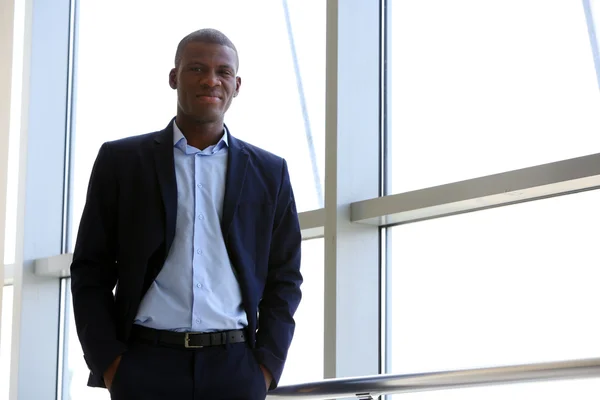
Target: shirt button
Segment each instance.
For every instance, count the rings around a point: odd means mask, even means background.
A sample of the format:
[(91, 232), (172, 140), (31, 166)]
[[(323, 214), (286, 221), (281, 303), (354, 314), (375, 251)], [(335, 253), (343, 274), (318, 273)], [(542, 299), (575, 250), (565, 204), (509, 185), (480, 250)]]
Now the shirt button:
[(197, 250), (197, 254), (202, 255), (203, 254), (202, 250)]
[(197, 288), (202, 288), (202, 284), (199, 283), (195, 286), (197, 286)]
[(203, 187), (203, 185), (202, 184), (198, 184), (197, 186), (199, 189)]
[(200, 321), (199, 319), (198, 319), (196, 319), (196, 323), (198, 323), (199, 325)]
[(198, 217), (199, 220), (204, 220), (204, 218), (203, 214), (200, 214)]

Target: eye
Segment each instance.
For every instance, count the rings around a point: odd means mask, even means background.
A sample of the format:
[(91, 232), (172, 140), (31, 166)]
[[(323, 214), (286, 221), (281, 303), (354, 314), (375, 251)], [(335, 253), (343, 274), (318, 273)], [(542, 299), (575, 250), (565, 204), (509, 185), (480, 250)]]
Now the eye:
[(223, 75), (227, 76), (231, 76), (233, 75), (232, 71), (228, 70), (222, 70), (220, 73)]

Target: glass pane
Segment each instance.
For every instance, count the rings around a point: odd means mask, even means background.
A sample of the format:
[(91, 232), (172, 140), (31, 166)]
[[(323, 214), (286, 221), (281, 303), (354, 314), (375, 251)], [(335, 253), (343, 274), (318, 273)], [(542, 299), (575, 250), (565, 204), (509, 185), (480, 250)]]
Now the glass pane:
[(293, 341), (289, 351), (285, 368), (279, 385), (287, 385), (322, 380), (324, 376), (324, 239), (315, 239), (302, 242), (302, 264), (301, 269), (304, 280), (302, 287), (303, 297), (295, 316), (296, 324), (296, 329)]
[[(168, 86), (168, 74), (173, 65), (174, 53), (179, 40), (189, 33), (200, 28), (213, 27), (227, 34), (239, 50), (240, 61), (241, 91), (227, 114), (226, 121), (233, 135), (279, 155), (287, 159), (300, 211), (319, 208), (322, 202), (321, 191), (324, 163), (325, 41), (325, 2), (318, 0), (290, 0), (286, 9), (286, 1), (270, 0), (258, 3), (239, 0), (210, 1), (182, 0), (149, 3), (141, 0), (110, 0), (101, 2), (82, 2), (79, 11), (76, 96), (76, 114), (73, 168), (73, 207), (72, 238), (76, 231), (84, 202), (90, 171), (100, 145), (105, 141), (162, 129), (176, 113), (176, 93)], [(289, 17), (290, 29), (286, 23), (286, 10)], [(106, 21), (110, 21), (111, 29), (106, 29)], [(139, 18), (141, 9), (145, 18)], [(159, 30), (156, 21), (161, 21)]]
[(70, 288), (70, 279), (67, 279), (66, 284), (67, 289), (66, 313), (67, 319), (66, 320), (67, 326), (65, 329), (65, 351), (66, 355), (63, 370), (63, 400), (110, 400), (109, 392), (105, 389), (87, 387), (89, 370), (83, 356), (83, 352), (77, 334), (74, 317), (72, 310), (72, 300)]
[(13, 285), (8, 285), (3, 287), (2, 298), (1, 323), (0, 336), (0, 400), (8, 400), (9, 394), (11, 351), (12, 328), (13, 292)]
[(453, 0), (389, 0), (391, 10), (389, 21), (391, 27), (390, 50), (391, 61), (390, 154), (388, 165), (391, 193), (397, 193), (600, 152), (600, 97), (583, 2), (570, 0)]
[[(294, 339), (289, 351), (285, 369), (280, 381), (281, 385), (313, 381), (323, 379), (324, 349), (323, 345), (324, 339), (324, 256), (323, 239), (317, 239), (302, 242), (302, 264), (301, 268), (304, 278), (304, 282), (302, 286), (303, 298), (295, 316), (296, 328)], [(67, 354), (64, 375), (65, 375), (64, 400), (109, 400), (108, 390), (91, 388), (86, 386), (89, 372), (77, 337), (74, 317), (72, 311), (72, 301), (69, 289), (67, 303), (68, 325), (65, 331)], [(70, 281), (66, 284), (70, 288)]]
[[(391, 325), (391, 373), (409, 373), (484, 367), (600, 357), (600, 348), (597, 344), (600, 333), (600, 320), (596, 318), (600, 295), (597, 286), (600, 275), (598, 264), (596, 231), (600, 221), (600, 190), (582, 193), (393, 227), (389, 229), (391, 265), (388, 281), (391, 301), (388, 317)], [(510, 389), (491, 388), (457, 392), (461, 399), (501, 398), (522, 399), (538, 398), (551, 399), (596, 399), (600, 394), (600, 379), (583, 383), (542, 383)], [(503, 398), (500, 393), (512, 395)]]
[(4, 252), (4, 264), (11, 264), (15, 262), (16, 240), (17, 210), (18, 186), (20, 131), (21, 125), (20, 121), (21, 115), (22, 87), (23, 54), (24, 46), (24, 25), (25, 1), (17, 1), (14, 4), (13, 52), (11, 91), (8, 164), (6, 210), (6, 218)]

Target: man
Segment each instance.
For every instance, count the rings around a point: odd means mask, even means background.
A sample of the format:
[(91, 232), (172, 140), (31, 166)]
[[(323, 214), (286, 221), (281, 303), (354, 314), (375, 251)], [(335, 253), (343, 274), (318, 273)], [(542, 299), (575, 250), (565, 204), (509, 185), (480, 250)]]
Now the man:
[(113, 400), (212, 399), (265, 399), (267, 390), (277, 386), (294, 331), (293, 316), (301, 298), (300, 250), (301, 236), (293, 194), (285, 160), (233, 137), (224, 124), (224, 115), (240, 88), (238, 53), (229, 39), (219, 31), (208, 29), (192, 32), (180, 42), (168, 83), (178, 93), (177, 116), (164, 130), (103, 144), (93, 168), (71, 268), (73, 306), (78, 335), (91, 373), (88, 385), (108, 388)]

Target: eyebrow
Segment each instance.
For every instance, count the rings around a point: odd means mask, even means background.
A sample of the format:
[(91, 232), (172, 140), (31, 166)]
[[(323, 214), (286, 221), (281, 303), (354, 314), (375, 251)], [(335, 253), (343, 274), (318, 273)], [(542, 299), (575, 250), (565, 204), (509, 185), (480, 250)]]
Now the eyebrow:
[[(197, 65), (205, 67), (209, 66), (205, 63), (200, 61), (195, 61), (193, 60), (189, 62), (184, 65), (189, 66)], [(217, 66), (217, 69), (230, 69), (234, 71), (235, 71), (235, 67), (233, 65), (227, 64), (222, 64)]]
[(223, 64), (218, 66), (219, 69), (232, 69), (230, 70), (235, 71), (235, 68), (231, 65), (225, 64)]

